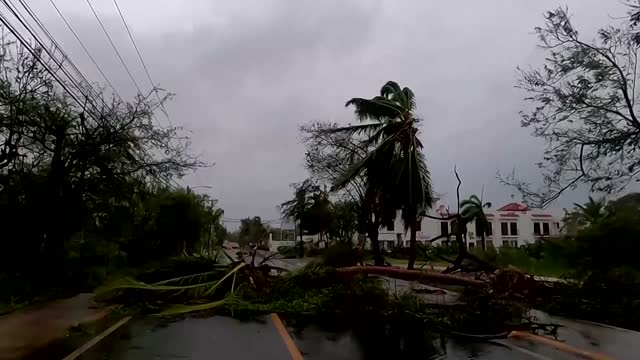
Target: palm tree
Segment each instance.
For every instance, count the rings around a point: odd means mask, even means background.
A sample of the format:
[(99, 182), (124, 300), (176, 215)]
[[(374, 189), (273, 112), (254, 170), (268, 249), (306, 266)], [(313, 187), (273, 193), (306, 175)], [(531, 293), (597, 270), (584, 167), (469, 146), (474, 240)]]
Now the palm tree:
[(601, 220), (607, 216), (606, 205), (606, 199), (602, 197), (598, 199), (595, 199), (590, 196), (588, 197), (589, 201), (582, 205), (580, 204), (574, 203), (575, 208), (574, 213), (580, 225), (590, 225)]
[(482, 251), (486, 250), (486, 243), (485, 236), (489, 227), (489, 223), (483, 209), (491, 207), (491, 202), (483, 203), (481, 198), (473, 194), (469, 199), (463, 200), (460, 204), (460, 214), (463, 220), (462, 222), (466, 224), (472, 221), (475, 221), (477, 231), (480, 232)]
[(389, 81), (380, 89), (380, 95), (371, 99), (353, 98), (346, 102), (346, 107), (354, 106), (356, 115), (363, 124), (340, 128), (332, 131), (364, 135), (363, 145), (376, 146), (363, 159), (355, 164), (340, 180), (337, 185), (340, 189), (362, 174), (370, 188), (389, 196), (391, 200), (386, 206), (400, 211), (406, 230), (410, 230), (410, 256), (408, 268), (413, 269), (416, 253), (416, 232), (420, 214), (431, 206), (433, 197), (430, 176), (422, 150), (423, 146), (418, 137), (417, 124), (420, 120), (413, 115), (416, 105), (414, 93), (408, 87), (402, 88), (395, 82)]
[(309, 180), (305, 180), (302, 184), (294, 185), (295, 189), (294, 199), (282, 203), (280, 206), (281, 214), (287, 219), (294, 220), (298, 227), (300, 240), (300, 248), (301, 254), (303, 249), (303, 220), (307, 215), (309, 209), (312, 204), (310, 197), (311, 189), (314, 185)]

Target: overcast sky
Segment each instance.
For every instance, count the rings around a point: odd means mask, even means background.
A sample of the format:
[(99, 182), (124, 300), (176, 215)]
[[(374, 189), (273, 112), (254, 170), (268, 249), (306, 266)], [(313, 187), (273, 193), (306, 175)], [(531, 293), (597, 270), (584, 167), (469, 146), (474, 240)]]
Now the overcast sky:
[[(539, 179), (533, 164), (541, 158), (542, 144), (529, 136), (528, 130), (520, 128), (518, 111), (524, 109), (523, 93), (514, 88), (516, 66), (539, 65), (543, 55), (531, 30), (542, 23), (543, 11), (567, 4), (575, 24), (587, 36), (627, 11), (619, 1), (587, 0), (563, 1), (504, 0), (500, 1), (304, 1), (118, 0), (155, 82), (177, 95), (166, 107), (174, 124), (190, 129), (195, 152), (216, 165), (182, 179), (189, 186), (212, 185), (212, 190), (200, 189), (218, 198), (228, 219), (256, 215), (272, 220), (279, 217), (276, 205), (293, 196), (289, 184), (304, 180), (303, 149), (297, 132), (299, 124), (313, 120), (354, 122), (352, 111), (343, 105), (351, 97), (373, 97), (388, 79), (412, 88), (417, 97), (418, 115), (424, 119), (420, 133), (436, 191), (455, 203), (455, 180), (452, 170), (456, 163), (463, 180), (462, 194), (479, 194), (484, 184), (485, 199), (499, 206), (517, 194), (496, 182), (496, 170), (508, 172), (515, 168), (523, 177), (533, 182)], [(129, 97), (136, 92), (85, 0), (54, 0), (120, 93)], [(48, 0), (27, 1), (87, 77), (102, 82), (100, 76)], [(142, 89), (151, 88), (136, 56), (112, 0), (91, 0)], [(582, 201), (585, 194), (571, 194), (562, 198), (553, 206), (562, 208), (574, 201)], [(167, 122), (159, 113), (158, 120)]]

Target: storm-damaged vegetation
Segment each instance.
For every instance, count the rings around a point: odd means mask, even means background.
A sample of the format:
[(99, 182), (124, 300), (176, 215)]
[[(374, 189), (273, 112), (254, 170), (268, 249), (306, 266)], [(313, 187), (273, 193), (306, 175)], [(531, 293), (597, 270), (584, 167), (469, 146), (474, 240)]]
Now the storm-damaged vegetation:
[[(592, 198), (566, 212), (560, 236), (537, 236), (536, 242), (520, 248), (493, 248), (485, 241), (490, 229), (482, 190), (464, 199), (460, 196), (465, 184), (454, 165), (457, 210), (433, 215), (431, 208), (436, 198), (420, 133), (417, 98), (411, 89), (387, 80), (372, 98), (350, 98), (346, 103), (360, 123), (347, 126), (317, 121), (300, 126), (309, 178), (294, 186), (293, 198), (280, 204), (281, 215), (296, 223), (294, 247), (269, 252), (271, 237), (284, 235), (256, 216), (239, 220), (239, 231), (229, 234), (222, 224), (223, 212), (212, 197), (174, 186), (185, 173), (207, 165), (191, 154), (188, 140), (178, 128), (157, 126), (153, 113), (166, 99), (155, 102), (151, 96), (139, 96), (131, 103), (97, 94), (87, 87), (83, 105), (69, 99), (34, 55), (10, 41), (4, 44), (0, 67), (0, 211), (5, 249), (0, 255), (1, 304), (9, 311), (37, 299), (95, 290), (97, 302), (138, 314), (168, 317), (220, 314), (245, 319), (277, 312), (293, 327), (317, 326), (336, 331), (348, 330), (397, 345), (406, 355), (428, 352), (426, 339), (454, 336), (477, 340), (503, 338), (515, 330), (555, 335), (559, 325), (538, 322), (534, 309), (638, 329), (640, 322), (640, 242), (640, 198), (636, 192), (622, 197)], [(637, 51), (636, 15), (626, 27), (600, 31), (598, 43), (582, 43), (563, 9), (547, 13), (545, 28), (536, 29), (551, 56), (541, 71), (523, 72), (520, 84), (539, 107), (524, 118), (523, 125), (534, 128), (534, 134), (559, 145), (546, 152), (545, 160), (552, 165), (544, 178), (550, 192), (536, 193), (514, 176), (502, 180), (520, 190), (526, 200), (544, 205), (582, 180), (600, 192), (618, 190), (637, 178), (636, 140), (640, 132), (640, 124), (634, 114), (634, 98)], [(394, 225), (397, 216), (409, 240), (409, 247), (385, 251), (380, 247), (379, 229)], [(418, 241), (417, 234), (422, 218), (432, 218), (451, 225), (442, 235)], [(467, 225), (474, 224), (480, 245), (471, 249), (467, 242)], [(562, 122), (580, 123), (585, 126), (562, 128)], [(305, 235), (317, 236), (315, 243), (305, 245)], [(393, 260), (406, 261), (394, 267)]]

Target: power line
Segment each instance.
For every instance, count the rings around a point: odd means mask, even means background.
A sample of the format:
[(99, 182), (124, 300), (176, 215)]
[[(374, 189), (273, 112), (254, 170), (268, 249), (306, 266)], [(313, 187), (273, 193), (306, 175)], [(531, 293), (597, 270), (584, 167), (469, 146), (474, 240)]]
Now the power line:
[[(24, 0), (19, 0), (20, 3), (29, 15), (34, 20), (36, 24), (62, 56), (64, 58), (56, 63), (62, 68), (64, 63), (68, 63), (79, 78), (81, 78), (92, 92), (94, 97), (101, 101), (106, 109), (107, 105), (101, 95), (86, 78), (53, 36), (35, 13)], [(50, 57), (54, 58), (54, 55), (47, 50), (42, 41), (38, 38), (33, 28), (27, 30), (45, 50)], [(14, 14), (17, 18), (16, 12), (20, 13), (15, 7)], [(6, 7), (6, 1), (4, 1)], [(68, 73), (66, 73), (69, 78)]]
[(114, 93), (120, 100), (122, 102), (124, 102), (122, 98), (117, 91), (96, 61), (70, 24), (54, 2), (53, 0), (50, 0), (50, 2), (53, 6), (58, 14), (62, 19), (68, 28), (80, 44), (83, 49), (92, 62), (96, 67), (102, 76), (110, 87)]
[(44, 62), (37, 52), (31, 46), (14, 27), (8, 19), (0, 11), (0, 21), (25, 48), (43, 67), (59, 84), (68, 94), (70, 96), (76, 101), (81, 108), (86, 111), (82, 103), (71, 90), (69, 90), (66, 83), (60, 79), (56, 72), (52, 70), (48, 64)]
[[(53, 71), (48, 63), (42, 60), (42, 57), (16, 29), (6, 17), (0, 13), (2, 22), (18, 40), (59, 84), (78, 104), (85, 112), (91, 114), (79, 99), (76, 94), (67, 87), (67, 83), (58, 76), (57, 71)], [(51, 59), (66, 76), (71, 84), (82, 94), (84, 94), (84, 90), (55, 57), (51, 53), (44, 44), (25, 21), (13, 6), (9, 0), (2, 0), (2, 2), (5, 6), (16, 18), (44, 51), (48, 54)], [(85, 95), (85, 99), (89, 100), (91, 96)], [(97, 120), (96, 114), (92, 114), (95, 120)], [(95, 106), (92, 101), (91, 104), (95, 109)]]
[[(135, 86), (138, 91), (139, 96), (143, 94), (140, 88), (132, 74), (118, 50), (96, 11), (89, 0), (86, 0), (94, 15), (101, 27), (106, 36), (119, 59)], [(152, 112), (152, 116), (158, 126), (163, 127), (158, 121), (154, 114)]]
[(130, 39), (139, 58), (141, 62), (148, 79), (152, 87), (154, 87), (156, 96), (162, 109), (162, 110), (170, 124), (173, 125), (159, 95), (157, 90), (151, 77), (150, 74), (137, 45), (122, 12), (118, 4), (117, 0), (114, 0), (114, 3), (119, 14), (122, 20)]
[(86, 0), (93, 13), (114, 50), (123, 66), (137, 89), (139, 94), (142, 94), (142, 92), (131, 72), (125, 62), (118, 50), (109, 34), (97, 13), (89, 0)]

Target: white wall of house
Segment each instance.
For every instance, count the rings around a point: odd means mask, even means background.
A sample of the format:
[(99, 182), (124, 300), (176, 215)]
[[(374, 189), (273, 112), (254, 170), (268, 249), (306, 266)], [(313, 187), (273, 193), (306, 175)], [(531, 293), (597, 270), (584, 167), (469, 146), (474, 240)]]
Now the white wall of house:
[[(562, 226), (562, 212), (553, 210), (502, 211), (486, 209), (485, 213), (492, 227), (491, 235), (486, 236), (487, 246), (521, 246), (535, 242), (539, 235), (548, 236), (558, 235)], [(395, 220), (393, 226), (381, 227), (379, 237), (382, 248), (390, 249), (396, 246), (408, 246), (410, 234), (405, 228), (399, 215)], [(445, 230), (451, 233), (451, 221), (422, 218), (416, 241), (425, 243), (441, 234)], [(467, 238), (469, 247), (480, 246), (480, 237), (476, 232), (475, 223), (473, 222), (467, 225)], [(434, 241), (434, 244), (440, 244), (447, 239)], [(431, 211), (430, 215), (440, 217), (435, 211)]]

